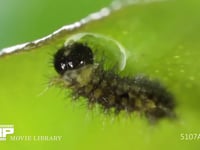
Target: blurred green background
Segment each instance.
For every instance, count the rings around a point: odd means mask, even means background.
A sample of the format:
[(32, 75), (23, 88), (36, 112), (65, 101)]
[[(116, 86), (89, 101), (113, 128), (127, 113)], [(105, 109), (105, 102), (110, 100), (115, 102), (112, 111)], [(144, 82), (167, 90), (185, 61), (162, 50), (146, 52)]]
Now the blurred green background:
[[(200, 45), (199, 28), (200, 23), (199, 16), (199, 6), (200, 2), (193, 0), (189, 2), (185, 0), (172, 3), (156, 3), (144, 5), (131, 6), (122, 11), (115, 13), (108, 18), (88, 25), (76, 32), (95, 32), (112, 37), (124, 45), (129, 51), (130, 58), (127, 63), (127, 67), (124, 73), (131, 75), (135, 73), (143, 73), (160, 80), (164, 83), (175, 96), (178, 104), (177, 111), (180, 117), (177, 122), (172, 122), (165, 120), (154, 127), (146, 123), (146, 121), (136, 116), (132, 118), (124, 117), (115, 118), (104, 115), (98, 111), (92, 111), (87, 110), (84, 102), (76, 103), (71, 103), (66, 89), (51, 87), (46, 91), (47, 84), (52, 76), (56, 75), (52, 65), (52, 55), (59, 46), (54, 43), (35, 51), (0, 58), (0, 124), (15, 124), (15, 135), (32, 135), (58, 135), (63, 136), (62, 142), (22, 141), (12, 141), (0, 142), (0, 148), (7, 150), (14, 149), (68, 149), (73, 150), (92, 149), (113, 149), (120, 150), (125, 149), (129, 150), (138, 149), (197, 149), (200, 147), (199, 140), (180, 140), (180, 133), (200, 133), (199, 122), (199, 100), (200, 95), (199, 52)], [(109, 4), (111, 1), (106, 1), (82, 0), (78, 1), (72, 0), (61, 1), (45, 0), (41, 1), (37, 0), (0, 0), (0, 48), (36, 39), (44, 36), (64, 25), (72, 23)], [(61, 41), (65, 40), (64, 36)]]
[(110, 4), (111, 0), (100, 0), (96, 1), (90, 0), (43, 0), (0, 0), (0, 49), (2, 48), (21, 43), (37, 39), (47, 35), (56, 30), (64, 25), (72, 23), (86, 16), (92, 12), (97, 11), (101, 8)]

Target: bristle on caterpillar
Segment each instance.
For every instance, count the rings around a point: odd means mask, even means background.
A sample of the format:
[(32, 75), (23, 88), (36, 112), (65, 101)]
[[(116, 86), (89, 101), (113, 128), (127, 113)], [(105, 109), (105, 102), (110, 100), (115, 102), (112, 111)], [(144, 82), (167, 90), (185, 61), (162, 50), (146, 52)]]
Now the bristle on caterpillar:
[(86, 98), (88, 105), (92, 106), (95, 104), (100, 104), (105, 111), (114, 110), (117, 115), (122, 111), (125, 111), (130, 114), (134, 112), (137, 112), (145, 116), (150, 120), (156, 121), (163, 118), (173, 118), (175, 115), (174, 111), (175, 103), (172, 95), (157, 81), (153, 81), (148, 78), (143, 76), (127, 77), (122, 77), (116, 72), (112, 69), (104, 69), (104, 65), (99, 62), (95, 62), (95, 56), (91, 48), (85, 44), (78, 42), (73, 42), (65, 46), (64, 46), (57, 51), (54, 56), (54, 66), (56, 71), (60, 74), (60, 78), (64, 81), (65, 85), (71, 89), (73, 94), (78, 98), (81, 96)]

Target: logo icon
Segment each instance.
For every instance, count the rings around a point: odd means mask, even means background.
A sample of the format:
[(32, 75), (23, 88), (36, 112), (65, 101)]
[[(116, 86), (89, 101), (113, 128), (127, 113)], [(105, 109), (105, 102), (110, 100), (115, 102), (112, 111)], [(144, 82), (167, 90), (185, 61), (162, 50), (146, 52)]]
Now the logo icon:
[(15, 133), (14, 132), (14, 125), (0, 125), (0, 141), (6, 141), (6, 139), (7, 135)]

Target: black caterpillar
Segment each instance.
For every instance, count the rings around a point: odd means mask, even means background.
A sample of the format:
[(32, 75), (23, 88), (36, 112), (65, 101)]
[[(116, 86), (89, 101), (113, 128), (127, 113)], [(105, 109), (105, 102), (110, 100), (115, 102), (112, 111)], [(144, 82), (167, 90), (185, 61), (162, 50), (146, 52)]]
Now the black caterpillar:
[(146, 77), (142, 76), (130, 77), (122, 77), (117, 74), (114, 70), (105, 70), (103, 64), (95, 62), (94, 57), (95, 57), (90, 47), (85, 44), (77, 42), (74, 42), (65, 46), (64, 46), (57, 51), (54, 56), (54, 64), (55, 70), (59, 73), (61, 78), (66, 86), (72, 89), (74, 95), (78, 97), (82, 96), (88, 99), (88, 104), (92, 106), (92, 105), (97, 103), (101, 105), (104, 110), (108, 111), (112, 109), (117, 114), (123, 111), (127, 111), (128, 113), (137, 112), (141, 114), (146, 116), (150, 120), (158, 120), (162, 118), (172, 118), (176, 115), (174, 113), (175, 103), (173, 97), (159, 82), (150, 80)]

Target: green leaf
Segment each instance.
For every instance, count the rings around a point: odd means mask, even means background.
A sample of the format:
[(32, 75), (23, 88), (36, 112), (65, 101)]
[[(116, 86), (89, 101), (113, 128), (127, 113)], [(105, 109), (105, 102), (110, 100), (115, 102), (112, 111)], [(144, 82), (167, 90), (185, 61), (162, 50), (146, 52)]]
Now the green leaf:
[[(8, 140), (4, 143), (4, 147), (19, 149), (108, 149), (154, 149), (158, 147), (162, 149), (196, 149), (200, 146), (199, 139), (185, 140), (190, 133), (195, 133), (200, 134), (199, 121), (199, 117), (200, 113), (199, 109), (200, 103), (198, 99), (200, 96), (200, 75), (199, 71), (200, 41), (199, 29), (200, 22), (199, 18), (200, 14), (199, 8), (200, 2), (194, 0), (188, 1), (180, 1), (150, 1), (146, 2), (140, 1), (124, 6), (120, 10), (114, 10), (113, 6), (108, 9), (103, 9), (100, 14), (100, 20), (90, 16), (89, 22), (78, 27), (79, 24), (73, 24), (71, 32), (68, 25), (63, 31), (57, 32), (43, 40), (26, 45), (19, 50), (27, 49), (28, 52), (18, 53), (6, 56), (0, 58), (0, 67), (1, 73), (0, 84), (0, 107), (0, 124), (15, 124), (15, 134), (11, 136), (26, 135), (60, 135), (64, 137), (61, 142), (48, 142), (24, 141), (20, 142)], [(178, 117), (177, 121), (173, 122), (167, 120), (163, 120), (153, 127), (139, 117), (128, 118), (124, 117), (115, 118), (104, 115), (97, 111), (88, 111), (86, 106), (80, 102), (74, 106), (69, 95), (68, 89), (62, 89), (52, 86), (49, 87), (48, 84), (52, 77), (57, 76), (52, 65), (53, 54), (63, 45), (66, 39), (73, 35), (86, 32), (103, 35), (119, 42), (125, 48), (128, 55), (127, 64), (122, 73), (124, 75), (134, 76), (138, 74), (143, 74), (148, 76), (153, 79), (157, 79), (165, 85), (174, 96), (177, 104), (176, 110)], [(185, 139), (180, 139), (183, 132)], [(110, 13), (106, 11), (112, 10)]]

